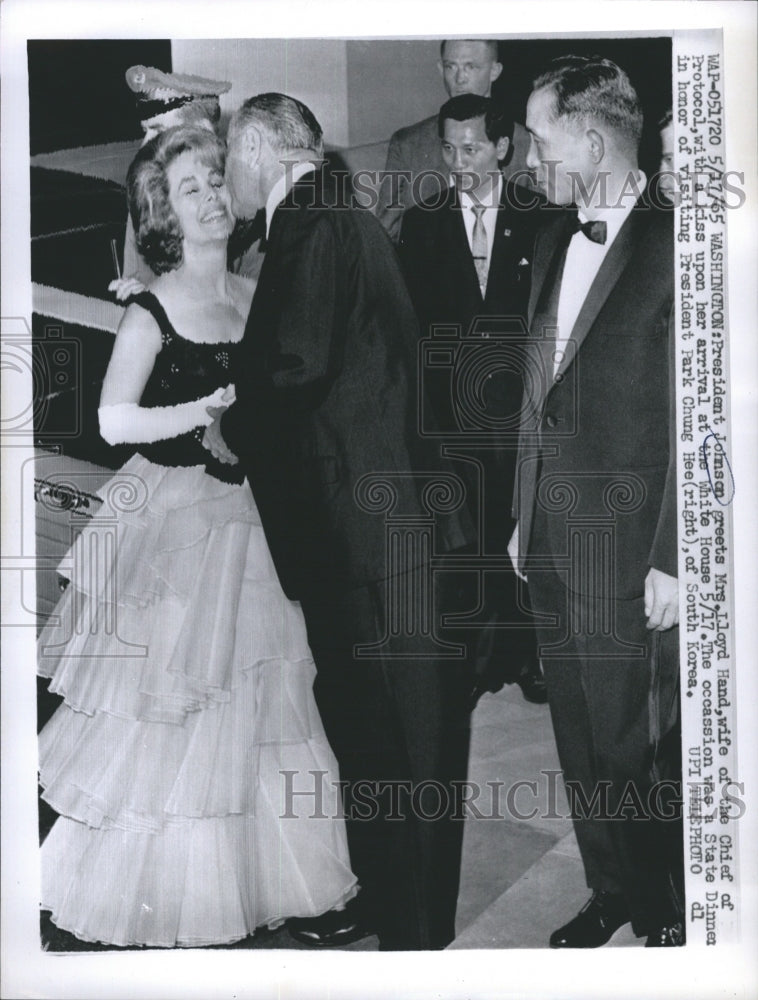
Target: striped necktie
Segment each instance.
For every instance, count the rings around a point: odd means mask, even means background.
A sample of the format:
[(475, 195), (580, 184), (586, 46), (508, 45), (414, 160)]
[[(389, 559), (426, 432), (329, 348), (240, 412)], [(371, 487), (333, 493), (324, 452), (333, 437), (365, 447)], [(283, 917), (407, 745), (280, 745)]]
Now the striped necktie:
[(487, 234), (483, 219), (485, 206), (481, 205), (471, 206), (475, 219), (472, 241), (472, 254), (478, 278), (482, 299), (486, 294), (488, 272), (487, 247)]

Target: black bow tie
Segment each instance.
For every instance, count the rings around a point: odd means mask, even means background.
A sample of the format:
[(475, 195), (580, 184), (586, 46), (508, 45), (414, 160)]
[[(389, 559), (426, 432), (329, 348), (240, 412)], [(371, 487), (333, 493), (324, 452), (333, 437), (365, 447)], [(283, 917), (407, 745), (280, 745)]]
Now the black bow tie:
[(592, 221), (580, 222), (578, 216), (574, 216), (569, 223), (569, 233), (572, 235), (577, 232), (581, 232), (591, 241), (600, 244), (605, 244), (607, 237), (607, 225), (605, 221)]
[(264, 253), (267, 248), (267, 222), (265, 209), (260, 209), (252, 221), (250, 234), (252, 243), (259, 238), (259, 252)]

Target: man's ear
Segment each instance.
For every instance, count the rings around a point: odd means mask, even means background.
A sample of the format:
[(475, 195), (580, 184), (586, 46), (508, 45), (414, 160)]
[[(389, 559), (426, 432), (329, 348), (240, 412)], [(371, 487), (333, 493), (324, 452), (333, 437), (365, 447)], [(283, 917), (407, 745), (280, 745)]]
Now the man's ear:
[(490, 72), (490, 83), (494, 83), (500, 76), (502, 72), (503, 68), (502, 63), (498, 62), (493, 62)]
[(444, 68), (442, 59), (440, 58), (437, 62), (437, 66), (440, 76), (440, 77), (444, 79)]
[(602, 134), (595, 129), (588, 129), (584, 136), (586, 140), (590, 157), (593, 163), (600, 163), (605, 155), (605, 143)]
[(510, 140), (506, 137), (501, 137), (498, 141), (496, 146), (497, 158), (499, 162), (502, 162), (507, 156), (510, 145)]
[(254, 125), (250, 125), (245, 130), (243, 134), (243, 149), (244, 157), (249, 166), (256, 166), (261, 158), (264, 141), (263, 135), (260, 129)]

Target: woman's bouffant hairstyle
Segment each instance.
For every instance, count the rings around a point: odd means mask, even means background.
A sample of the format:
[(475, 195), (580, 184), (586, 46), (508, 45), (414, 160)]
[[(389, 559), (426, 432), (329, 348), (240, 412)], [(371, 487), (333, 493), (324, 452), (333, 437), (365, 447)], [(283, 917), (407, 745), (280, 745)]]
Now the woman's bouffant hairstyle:
[(190, 126), (203, 125), (207, 122), (216, 129), (220, 120), (220, 104), (217, 97), (210, 98), (198, 98), (190, 102), (182, 108), (181, 124)]
[(178, 219), (170, 203), (167, 169), (184, 152), (196, 153), (203, 164), (223, 174), (225, 163), (225, 146), (210, 129), (179, 125), (156, 136), (140, 149), (130, 167), (127, 176), (127, 191), (129, 210), (134, 227), (138, 250), (155, 273), (161, 274), (179, 267), (183, 259), (183, 233)]

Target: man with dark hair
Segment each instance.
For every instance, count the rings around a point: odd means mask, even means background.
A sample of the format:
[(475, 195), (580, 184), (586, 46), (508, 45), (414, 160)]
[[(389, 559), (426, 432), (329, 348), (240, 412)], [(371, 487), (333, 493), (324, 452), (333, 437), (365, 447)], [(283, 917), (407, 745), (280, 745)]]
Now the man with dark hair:
[[(422, 337), (456, 354), (449, 370), (427, 366), (422, 375), (445, 445), (467, 458), (467, 500), (480, 531), (478, 554), (491, 561), (480, 564), (483, 608), (477, 618), (476, 664), (479, 690), (495, 690), (505, 682), (518, 683), (527, 701), (545, 703), (547, 696), (537, 657), (534, 632), (518, 608), (517, 585), (505, 550), (513, 528), (510, 512), (523, 384), (523, 352), (531, 257), (540, 197), (504, 179), (499, 169), (510, 148), (514, 121), (489, 97), (466, 94), (451, 98), (439, 111), (438, 128), (442, 157), (454, 183), (432, 201), (410, 208), (403, 217), (399, 247), (400, 260), (419, 319)], [(476, 385), (468, 385), (467, 371), (473, 372)]]
[[(390, 139), (385, 169), (387, 175), (381, 184), (376, 214), (395, 242), (398, 238), (403, 212), (409, 207), (442, 193), (448, 184), (446, 163), (442, 159), (435, 115), (396, 131)], [(441, 42), (438, 66), (448, 97), (470, 94), (491, 97), (491, 88), (502, 72), (496, 40), (454, 39)], [(529, 140), (522, 125), (517, 123), (511, 138), (511, 147), (503, 167), (506, 178), (519, 177), (524, 184), (527, 178), (525, 158)]]
[(558, 749), (591, 898), (579, 914), (551, 935), (552, 947), (598, 947), (626, 922), (653, 947), (683, 944), (684, 920), (678, 693), (678, 617), (675, 398), (673, 384), (673, 234), (671, 213), (654, 209), (636, 160), (643, 114), (627, 74), (607, 59), (568, 56), (556, 61), (536, 81), (526, 109), (531, 142), (528, 162), (548, 200), (566, 210), (551, 213), (536, 241), (529, 310), (531, 370), (524, 403), (514, 515), (519, 521), (510, 546), (514, 564), (528, 579)]
[[(305, 104), (279, 93), (250, 98), (231, 120), (228, 137), (227, 179), (235, 215), (248, 218), (265, 207), (268, 247), (246, 329), (234, 403), (208, 432), (207, 443), (220, 458), (238, 454), (250, 483), (285, 594), (301, 603), (318, 672), (314, 689), (328, 738), (340, 764), (351, 864), (361, 886), (359, 908), (289, 925), (298, 940), (331, 946), (356, 938), (362, 927), (379, 932), (380, 949), (440, 949), (453, 940), (463, 824), (455, 819), (458, 782), (466, 782), (469, 724), (466, 697), (472, 683), (465, 658), (438, 636), (437, 625), (458, 581), (444, 571), (431, 592), (430, 556), (467, 546), (472, 538), (457, 478), (446, 470), (435, 446), (419, 437), (416, 421), (416, 369), (417, 323), (390, 240), (372, 214), (342, 205), (320, 166), (323, 144), (320, 125)], [(308, 783), (309, 775), (297, 774), (295, 794)], [(435, 553), (427, 552), (434, 523)]]

